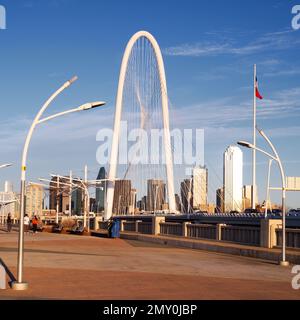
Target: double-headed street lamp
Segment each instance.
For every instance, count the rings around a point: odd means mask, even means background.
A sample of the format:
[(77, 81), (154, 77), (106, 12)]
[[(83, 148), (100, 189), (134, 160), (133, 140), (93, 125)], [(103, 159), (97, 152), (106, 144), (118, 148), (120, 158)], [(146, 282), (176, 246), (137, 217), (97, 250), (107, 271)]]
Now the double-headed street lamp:
[(284, 266), (288, 266), (290, 264), (289, 263), (286, 259), (286, 179), (282, 163), (280, 158), (274, 146), (270, 140), (264, 132), (260, 129), (256, 128), (262, 137), (264, 138), (271, 148), (274, 154), (274, 155), (271, 154), (259, 148), (248, 142), (244, 141), (240, 141), (237, 143), (241, 146), (248, 148), (253, 149), (264, 154), (270, 158), (271, 159), (277, 162), (280, 170), (282, 183), (282, 258), (280, 262), (280, 265)]
[(18, 258), (17, 277), (17, 281), (12, 283), (12, 288), (16, 290), (25, 290), (28, 288), (28, 284), (25, 282), (23, 282), (23, 261), (24, 257), (23, 253), (24, 249), (24, 225), (25, 203), (25, 194), (26, 172), (27, 155), (29, 146), (35, 127), (39, 124), (52, 119), (56, 118), (60, 116), (79, 111), (89, 110), (96, 107), (103, 106), (106, 102), (97, 102), (87, 103), (73, 109), (52, 115), (41, 120), (42, 115), (56, 97), (75, 82), (78, 78), (76, 76), (71, 79), (63, 84), (57, 91), (55, 91), (45, 103), (37, 114), (30, 128), (25, 141), (22, 158), (21, 177), (20, 207), (19, 235), (18, 246)]

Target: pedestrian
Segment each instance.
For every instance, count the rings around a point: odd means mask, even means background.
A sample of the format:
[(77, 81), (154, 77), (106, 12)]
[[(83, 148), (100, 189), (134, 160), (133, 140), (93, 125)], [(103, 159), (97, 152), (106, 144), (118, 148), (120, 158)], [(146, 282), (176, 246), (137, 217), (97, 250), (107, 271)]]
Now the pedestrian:
[(33, 233), (37, 233), (37, 231), (38, 221), (37, 216), (34, 216), (33, 220), (32, 218), (32, 223)]
[(26, 214), (25, 213), (24, 220), (24, 229), (25, 233), (29, 234), (27, 233), (29, 233), (29, 229), (30, 221), (29, 216)]
[(11, 232), (12, 228), (12, 222), (11, 215), (12, 214), (8, 213), (7, 220), (7, 232)]

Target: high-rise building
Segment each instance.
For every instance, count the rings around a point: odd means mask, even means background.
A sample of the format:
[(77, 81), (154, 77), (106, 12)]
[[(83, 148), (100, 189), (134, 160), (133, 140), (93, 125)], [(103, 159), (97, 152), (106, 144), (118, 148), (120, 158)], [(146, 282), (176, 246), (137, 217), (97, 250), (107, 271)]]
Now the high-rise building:
[(130, 215), (134, 215), (137, 207), (137, 199), (136, 201), (137, 190), (135, 189), (131, 189), (131, 197), (129, 205), (128, 212)]
[(224, 189), (222, 188), (218, 189), (217, 188), (216, 195), (216, 213), (224, 213)]
[[(107, 181), (103, 181), (96, 184), (96, 212), (99, 213), (104, 211), (105, 207), (105, 200), (107, 189)], [(98, 174), (97, 179), (98, 180), (102, 180), (107, 178), (106, 171), (104, 167), (101, 167)]]
[(147, 211), (150, 211), (163, 210), (163, 205), (165, 204), (166, 196), (166, 185), (163, 180), (151, 179), (149, 179), (147, 185)]
[(125, 215), (129, 213), (130, 203), (131, 205), (132, 195), (131, 180), (116, 180), (115, 183), (114, 191), (113, 210), (113, 214), (118, 215)]
[(177, 194), (175, 194), (176, 209), (178, 212), (181, 212), (181, 203), (180, 196)]
[(8, 193), (13, 192), (13, 186), (12, 182), (8, 181), (5, 181), (4, 190), (4, 192)]
[[(243, 210), (250, 208), (251, 208), (252, 198), (252, 186), (250, 185), (247, 185), (243, 186)], [(257, 200), (257, 197), (256, 198)]]
[(4, 187), (4, 191), (0, 192), (1, 213), (1, 220), (6, 219), (6, 218), (9, 212), (11, 214), (12, 218), (18, 218), (19, 216), (20, 209), (19, 202), (19, 195), (14, 192), (12, 183), (8, 181), (5, 181)]
[(182, 208), (181, 208), (183, 213), (190, 213), (192, 210), (193, 201), (192, 188), (192, 179), (185, 179), (181, 184), (181, 198)]
[(84, 211), (84, 191), (80, 188), (73, 188), (72, 193), (72, 215), (81, 215)]
[(44, 187), (38, 184), (31, 184), (26, 187), (26, 214), (30, 217), (35, 216), (33, 215), (41, 216), (42, 214), (43, 206), (44, 192)]
[(143, 196), (142, 200), (141, 201), (141, 209), (142, 211), (146, 211), (147, 209), (147, 196)]
[(193, 209), (198, 210), (206, 210), (207, 206), (208, 184), (208, 171), (206, 167), (197, 167), (193, 169), (192, 188)]
[(224, 206), (225, 212), (236, 211), (241, 212), (243, 208), (242, 198), (243, 178), (243, 154), (240, 148), (236, 146), (229, 146), (226, 150), (224, 154), (223, 174), (224, 192)]

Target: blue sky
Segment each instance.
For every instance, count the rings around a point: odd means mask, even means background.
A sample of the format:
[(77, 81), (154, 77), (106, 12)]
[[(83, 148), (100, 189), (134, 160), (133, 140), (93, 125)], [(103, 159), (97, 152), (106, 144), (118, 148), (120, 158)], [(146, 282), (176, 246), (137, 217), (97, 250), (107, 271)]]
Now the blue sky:
[[(59, 85), (75, 74), (79, 75), (79, 81), (58, 98), (49, 111), (51, 113), (89, 101), (102, 99), (108, 102), (104, 109), (80, 115), (76, 114), (39, 127), (34, 135), (29, 155), (28, 166), (29, 179), (34, 180), (51, 172), (65, 173), (71, 168), (78, 174), (82, 174), (82, 168), (86, 163), (90, 168), (90, 177), (94, 179), (98, 167), (95, 156), (98, 144), (95, 138), (99, 128), (112, 126), (119, 69), (125, 45), (132, 34), (143, 29), (152, 33), (160, 44), (164, 57), (170, 100), (173, 106), (171, 118), (177, 126), (205, 128), (205, 159), (210, 171), (210, 200), (214, 200), (214, 190), (221, 186), (222, 168), (222, 155), (227, 146), (241, 139), (251, 139), (252, 75), (253, 64), (257, 63), (260, 90), (265, 99), (258, 103), (258, 123), (268, 133), (284, 160), (287, 176), (300, 176), (299, 124), (300, 114), (300, 31), (293, 31), (291, 27), (291, 8), (297, 1), (237, 1), (232, 0), (206, 1), (149, 1), (11, 0), (0, 0), (7, 10), (7, 30), (0, 30), (0, 121), (1, 163), (13, 161), (14, 167), (1, 170), (1, 185), (6, 180), (12, 180), (18, 190), (20, 159), (24, 135), (41, 104)], [(258, 156), (259, 198), (264, 200), (267, 162), (263, 156)], [(251, 152), (244, 150), (245, 167), (244, 172), (244, 184), (251, 184)], [(288, 193), (288, 205), (300, 208), (297, 194)], [(279, 183), (277, 172), (274, 168), (272, 175), (273, 186)], [(272, 198), (278, 202), (279, 195), (274, 194)], [(264, 142), (259, 139), (258, 143), (264, 147)]]

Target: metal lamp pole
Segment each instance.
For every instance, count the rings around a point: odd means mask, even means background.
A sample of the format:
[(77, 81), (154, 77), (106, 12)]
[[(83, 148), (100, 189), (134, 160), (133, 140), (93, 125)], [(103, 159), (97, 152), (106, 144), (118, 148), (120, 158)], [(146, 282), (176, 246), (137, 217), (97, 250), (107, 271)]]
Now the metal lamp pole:
[[(273, 160), (274, 159), (269, 159), (268, 170), (267, 187), (266, 197), (265, 210), (265, 219), (267, 219), (268, 209), (268, 204), (270, 207), (270, 182), (271, 168)], [(270, 209), (271, 211), (271, 206)]]
[(26, 290), (29, 284), (23, 281), (24, 240), (24, 225), (25, 203), (25, 193), (26, 175), (26, 171), (27, 155), (29, 146), (34, 130), (37, 125), (41, 123), (69, 113), (80, 111), (88, 110), (92, 108), (100, 106), (106, 104), (103, 102), (87, 103), (77, 108), (62, 112), (48, 117), (43, 119), (41, 117), (45, 111), (56, 97), (71, 85), (78, 79), (76, 76), (71, 79), (63, 84), (57, 91), (55, 91), (45, 103), (37, 114), (30, 128), (25, 141), (22, 157), (21, 174), (20, 210), (19, 230), (18, 251), (17, 279), (17, 281), (12, 282), (12, 289), (17, 290)]
[(257, 129), (260, 134), (267, 142), (271, 148), (274, 153), (275, 156), (272, 155), (248, 142), (243, 141), (239, 141), (238, 144), (244, 147), (251, 148), (249, 149), (254, 149), (255, 147), (256, 151), (258, 151), (264, 154), (273, 160), (277, 162), (279, 167), (281, 176), (282, 184), (282, 258), (280, 262), (281, 267), (282, 266), (287, 266), (290, 264), (289, 263), (286, 259), (286, 180), (282, 162), (274, 146), (270, 140), (262, 130), (258, 129)]

